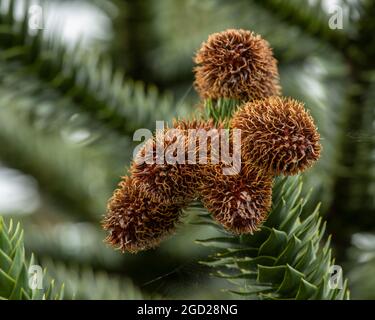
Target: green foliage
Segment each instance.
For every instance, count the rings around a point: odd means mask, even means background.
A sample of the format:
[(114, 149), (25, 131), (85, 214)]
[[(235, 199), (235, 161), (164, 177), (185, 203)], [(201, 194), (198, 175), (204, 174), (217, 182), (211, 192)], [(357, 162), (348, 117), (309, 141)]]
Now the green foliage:
[(89, 267), (82, 268), (76, 267), (67, 267), (66, 265), (59, 263), (55, 263), (52, 261), (47, 259), (42, 261), (44, 267), (45, 265), (49, 274), (57, 279), (64, 281), (64, 299), (71, 300), (71, 299), (84, 300), (125, 300), (144, 299), (143, 295), (130, 279), (118, 276), (110, 275), (104, 271), (94, 271)]
[(216, 123), (220, 122), (224, 122), (224, 123), (229, 119), (230, 119), (233, 114), (238, 107), (239, 106), (239, 102), (235, 100), (226, 98), (222, 98), (215, 101), (215, 102), (209, 99), (204, 101), (204, 112), (203, 116), (207, 119), (213, 119)]
[(40, 259), (39, 264), (43, 266), (44, 270), (43, 279), (43, 289), (30, 289), (29, 284), (32, 280), (32, 276), (30, 267), (37, 264), (33, 255), (29, 261), (26, 260), (23, 238), (23, 231), (18, 223), (16, 226), (11, 219), (8, 225), (1, 216), (0, 218), (0, 299), (8, 299), (12, 300), (21, 299), (45, 300), (58, 299), (112, 299), (116, 300), (131, 299), (143, 299), (143, 295), (130, 279), (118, 276), (110, 275), (104, 271), (94, 271), (90, 268), (68, 267), (64, 264), (54, 262), (50, 259)]
[(23, 231), (20, 226), (20, 224), (15, 225), (11, 219), (8, 226), (0, 215), (0, 299), (18, 300), (23, 299), (42, 299), (44, 300), (59, 299), (63, 298), (63, 285), (59, 291), (55, 285), (53, 279), (48, 285), (42, 289), (38, 289), (32, 290), (29, 285), (30, 278), (29, 271), (29, 267), (34, 265), (34, 260), (32, 257), (28, 263), (25, 258), (25, 251), (23, 241)]
[[(278, 178), (274, 188), (272, 209), (267, 220), (258, 232), (253, 235), (232, 236), (222, 230), (223, 236), (198, 241), (205, 245), (221, 248), (206, 264), (215, 268), (217, 276), (232, 280), (237, 285), (232, 292), (251, 298), (266, 299), (349, 299), (346, 280), (342, 290), (329, 288), (330, 267), (334, 264), (331, 254), (330, 240), (325, 241), (323, 247), (321, 242), (324, 235), (325, 227), (319, 215), (319, 205), (313, 213), (304, 212), (304, 208), (307, 198), (301, 197), (302, 184), (301, 179), (297, 177), (290, 178)], [(207, 215), (203, 215), (201, 219), (207, 219)], [(221, 229), (218, 225), (214, 227)]]
[(357, 233), (352, 236), (352, 245), (349, 249), (349, 260), (347, 264), (350, 269), (348, 276), (352, 296), (356, 299), (375, 300), (375, 293), (374, 289), (375, 285), (375, 278), (371, 275), (375, 274), (375, 235), (370, 233)]
[[(329, 289), (331, 273), (330, 269), (334, 264), (331, 254), (330, 239), (323, 242), (325, 227), (319, 214), (319, 204), (311, 213), (305, 208), (308, 198), (302, 196), (303, 182), (299, 176), (286, 178), (277, 177), (273, 190), (272, 209), (266, 221), (258, 232), (253, 235), (245, 235), (237, 236), (229, 234), (222, 229), (219, 225), (212, 223), (210, 214), (201, 214), (202, 224), (212, 225), (223, 232), (223, 236), (197, 241), (207, 246), (222, 248), (206, 264), (215, 268), (217, 276), (229, 279), (235, 283), (235, 288), (232, 292), (251, 298), (266, 299), (349, 299), (346, 280), (343, 289)], [(204, 115), (215, 120), (215, 122), (229, 120), (239, 103), (229, 99), (220, 99), (215, 103), (209, 100), (205, 101)]]
[(315, 37), (319, 40), (327, 41), (330, 44), (336, 47), (341, 48), (346, 45), (348, 40), (345, 34), (340, 29), (339, 31), (330, 29), (328, 22), (330, 17), (322, 9), (322, 0), (314, 1), (314, 5), (308, 5), (307, 8), (302, 6), (300, 2), (295, 0), (286, 0), (282, 1), (278, 0), (251, 0), (268, 11), (273, 13), (279, 19), (291, 25), (295, 25), (304, 31), (305, 34)]
[[(3, 108), (0, 112), (0, 150), (3, 161), (10, 163), (15, 167), (37, 177), (44, 195), (47, 196), (75, 217), (80, 217), (85, 220), (97, 222), (100, 218), (100, 210), (104, 210), (106, 199), (110, 193), (110, 186), (105, 171), (100, 170), (103, 164), (95, 152), (76, 147), (55, 135), (46, 136), (30, 127), (29, 123), (18, 114), (17, 119), (15, 113)], [(65, 182), (66, 178), (71, 182), (68, 187)], [(51, 157), (51, 150), (54, 150), (55, 157)], [(92, 180), (93, 176), (97, 176), (98, 180)], [(33, 140), (28, 140), (29, 136), (33, 136)]]
[[(1, 50), (0, 61), (0, 66), (7, 68), (7, 74), (18, 75), (16, 79), (34, 77), (46, 84), (64, 103), (64, 111), (71, 115), (79, 111), (86, 113), (93, 119), (111, 129), (123, 135), (132, 135), (136, 129), (151, 127), (155, 119), (162, 118), (170, 118), (177, 110), (170, 95), (160, 95), (155, 87), (150, 86), (146, 89), (142, 83), (124, 79), (124, 73), (120, 70), (113, 71), (110, 60), (95, 53), (81, 50), (79, 44), (72, 49), (68, 49), (58, 40), (47, 39), (42, 30), (35, 35), (31, 35), (28, 26), (28, 9), (31, 2), (27, 1), (21, 21), (15, 20), (15, 6), (17, 1), (10, 1), (9, 7), (4, 11), (0, 13), (0, 46)], [(23, 93), (30, 95), (37, 92), (39, 88), (28, 85), (25, 89), (21, 87), (17, 94)], [(68, 108), (68, 104), (75, 104), (75, 109)], [(15, 85), (16, 80), (9, 80)], [(181, 104), (177, 107), (183, 108)], [(0, 1), (1, 5), (5, 1)]]
[[(61, 222), (53, 225), (46, 228), (36, 223), (25, 224), (25, 228), (27, 232), (25, 236), (25, 244), (26, 250), (33, 252), (39, 257), (43, 258), (43, 262), (49, 258), (57, 264), (60, 262), (66, 265), (88, 266), (96, 270), (103, 270), (120, 272), (124, 267), (123, 263), (127, 262), (125, 267), (129, 268), (130, 260), (130, 256), (123, 260), (121, 255), (110, 249), (102, 242), (105, 235), (98, 227), (97, 223), (93, 224), (88, 222), (83, 223)], [(77, 241), (66, 241), (66, 239), (72, 239), (73, 237)], [(48, 213), (49, 217), (52, 214)], [(58, 279), (63, 279), (59, 276)]]

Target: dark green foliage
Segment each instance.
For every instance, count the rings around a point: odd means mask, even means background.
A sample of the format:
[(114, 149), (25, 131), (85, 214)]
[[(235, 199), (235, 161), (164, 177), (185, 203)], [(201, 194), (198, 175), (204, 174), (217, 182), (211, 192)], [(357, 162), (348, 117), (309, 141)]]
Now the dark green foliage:
[[(330, 241), (324, 238), (326, 223), (323, 223), (319, 213), (319, 204), (311, 211), (307, 210), (308, 197), (303, 196), (303, 184), (300, 176), (286, 178), (276, 177), (273, 190), (272, 209), (266, 221), (258, 232), (253, 235), (234, 236), (227, 233), (217, 224), (213, 224), (209, 214), (201, 213), (201, 223), (211, 225), (220, 230), (223, 235), (219, 237), (205, 239), (198, 241), (206, 246), (220, 248), (210, 261), (204, 263), (215, 268), (217, 276), (231, 280), (235, 285), (233, 292), (250, 298), (267, 299), (349, 299), (346, 280), (341, 290), (328, 288), (332, 274), (331, 267), (335, 264), (331, 254)], [(215, 103), (206, 100), (205, 113), (216, 121), (225, 120), (231, 117), (238, 104), (235, 100), (223, 99)]]
[(2, 217), (0, 217), (0, 300), (5, 299), (15, 300), (32, 299), (42, 299), (44, 300), (59, 299), (63, 298), (63, 285), (60, 289), (56, 288), (53, 280), (49, 283), (43, 283), (43, 289), (38, 289), (32, 290), (29, 285), (30, 281), (29, 267), (34, 265), (35, 260), (32, 257), (29, 262), (25, 258), (25, 251), (23, 241), (23, 231), (20, 226), (20, 224), (15, 225), (12, 220), (7, 225)]
[[(6, 109), (0, 111), (0, 151), (3, 161), (10, 163), (15, 167), (23, 171), (38, 177), (40, 185), (46, 197), (67, 210), (73, 217), (96, 222), (100, 220), (100, 210), (104, 210), (106, 198), (110, 193), (110, 185), (104, 171), (100, 179), (95, 180), (91, 179), (104, 165), (100, 158), (93, 150), (78, 149), (66, 142), (62, 142), (58, 136), (50, 134), (47, 136), (33, 130), (29, 123), (13, 112)], [(54, 151), (54, 157), (49, 153), (59, 144), (59, 148)], [(70, 185), (66, 186), (65, 179), (72, 181)], [(32, 141), (28, 140), (29, 136), (33, 136)], [(17, 131), (13, 129), (18, 126)]]
[(72, 267), (68, 267), (64, 264), (60, 263), (55, 263), (50, 260), (42, 260), (43, 263), (47, 268), (49, 274), (59, 280), (64, 282), (64, 299), (89, 300), (125, 300), (144, 299), (143, 295), (130, 279), (111, 275), (103, 271), (94, 271), (89, 267), (84, 268)]
[[(319, 206), (312, 212), (306, 212), (304, 208), (308, 199), (301, 196), (302, 184), (301, 179), (297, 177), (278, 178), (274, 186), (273, 199), (273, 206), (268, 218), (260, 230), (253, 235), (244, 235), (237, 237), (226, 233), (222, 230), (223, 236), (199, 241), (203, 244), (220, 248), (216, 254), (212, 256), (212, 260), (204, 263), (215, 268), (217, 276), (232, 280), (235, 286), (232, 292), (251, 298), (266, 299), (349, 299), (346, 280), (342, 290), (328, 288), (331, 275), (330, 267), (335, 264), (331, 254), (330, 239), (324, 240), (325, 225), (319, 215)], [(215, 228), (221, 228), (217, 224)], [(205, 214), (202, 219), (207, 218)]]
[[(0, 56), (0, 66), (6, 68), (7, 74), (17, 75), (17, 79), (33, 76), (48, 85), (49, 89), (64, 100), (68, 100), (70, 104), (74, 103), (76, 107), (71, 113), (79, 111), (87, 113), (93, 119), (115, 131), (123, 135), (132, 135), (136, 129), (144, 127), (152, 127), (154, 119), (169, 117), (176, 111), (170, 95), (159, 95), (155, 87), (145, 88), (142, 83), (124, 79), (124, 73), (120, 70), (114, 70), (108, 58), (102, 57), (96, 53), (82, 51), (79, 46), (69, 50), (57, 40), (46, 39), (41, 30), (35, 35), (29, 35), (27, 5), (21, 21), (15, 21), (14, 5), (16, 1), (11, 1), (12, 5), (6, 11), (1, 13), (0, 22), (1, 29), (0, 40), (2, 52)], [(26, 88), (20, 87), (19, 90), (28, 90), (24, 93), (30, 95), (37, 93), (40, 88), (27, 86)], [(9, 84), (18, 86), (15, 80), (4, 77), (3, 82), (13, 81)], [(66, 102), (63, 107), (68, 108)]]
[(342, 48), (346, 46), (348, 42), (348, 39), (342, 30), (333, 30), (329, 28), (328, 21), (331, 17), (322, 10), (322, 0), (315, 1), (315, 2), (312, 6), (302, 7), (300, 2), (295, 0), (286, 0), (282, 1), (278, 0), (251, 0), (256, 4), (275, 15), (279, 19), (290, 25), (295, 26), (303, 30), (306, 35), (314, 37), (321, 41), (326, 41), (333, 46), (337, 48)]

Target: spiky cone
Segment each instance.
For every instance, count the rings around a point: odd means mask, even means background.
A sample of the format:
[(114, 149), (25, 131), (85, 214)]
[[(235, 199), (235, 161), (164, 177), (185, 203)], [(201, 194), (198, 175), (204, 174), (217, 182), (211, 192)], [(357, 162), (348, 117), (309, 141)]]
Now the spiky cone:
[(272, 187), (273, 181), (272, 177), (255, 168), (248, 166), (243, 167), (239, 173), (232, 175), (223, 175), (223, 164), (211, 166), (206, 166), (205, 170), (202, 174), (204, 178), (199, 188), (200, 194), (200, 198), (205, 208), (212, 214), (214, 219), (230, 232), (236, 234), (252, 234), (257, 231), (265, 219), (266, 219), (271, 208), (272, 200)]
[(140, 189), (138, 184), (134, 182), (131, 177), (124, 177), (108, 203), (107, 208), (107, 213), (103, 221), (103, 229), (110, 231), (105, 241), (123, 252), (127, 251), (132, 253), (153, 248), (159, 245), (161, 241), (174, 232), (179, 220), (181, 213), (181, 204), (167, 204), (156, 202), (151, 199)]
[[(157, 132), (155, 136), (147, 142), (144, 147), (140, 150), (130, 169), (131, 174), (134, 180), (145, 193), (149, 194), (152, 199), (158, 202), (167, 203), (171, 203), (188, 202), (197, 197), (197, 181), (199, 178), (197, 175), (200, 160), (205, 161), (199, 157), (199, 151), (202, 143), (198, 136), (201, 131), (204, 139), (207, 132), (209, 135), (210, 129), (216, 129), (212, 120), (206, 121), (194, 119), (189, 121), (183, 120), (175, 120), (171, 129), (166, 129), (162, 132)], [(210, 159), (211, 155), (211, 147), (212, 141), (217, 139), (217, 135), (214, 135), (205, 146), (207, 158)], [(176, 162), (172, 164), (169, 160), (171, 155), (176, 158)], [(160, 154), (157, 151), (157, 145), (162, 146)], [(158, 161), (161, 157), (165, 159), (162, 161)]]
[(281, 94), (281, 88), (279, 84), (279, 77), (277, 65), (277, 60), (274, 58), (272, 50), (268, 42), (253, 32), (241, 29), (228, 29), (228, 30), (210, 35), (207, 41), (202, 44), (193, 61), (198, 65), (194, 68), (195, 74), (195, 87), (200, 96), (204, 99), (230, 98), (245, 101), (250, 101), (256, 99), (262, 99), (271, 96)]
[(305, 170), (313, 165), (319, 159), (321, 150), (320, 136), (309, 112), (304, 108), (304, 104), (291, 98), (281, 97), (272, 97), (265, 99), (247, 103), (236, 112), (232, 120), (232, 128), (236, 128), (241, 130), (242, 150), (241, 150), (243, 161), (249, 163), (265, 170), (274, 175), (294, 175)]
[(220, 122), (216, 123), (211, 119), (206, 120), (196, 119), (191, 120), (174, 120), (174, 127), (182, 131), (186, 137), (186, 146), (187, 162), (190, 166), (190, 170), (196, 171), (196, 167), (191, 166), (191, 164), (203, 165), (212, 163), (213, 162), (220, 163), (220, 152), (221, 140), (223, 136), (224, 123)]
[[(192, 121), (181, 120), (175, 121), (174, 126), (184, 131), (187, 138), (186, 142), (187, 152), (189, 159), (194, 159), (194, 164), (188, 164), (186, 170), (190, 172), (190, 176), (194, 178), (192, 185), (196, 191), (196, 195), (200, 197), (200, 186), (204, 185), (205, 177), (205, 172), (207, 172), (209, 167), (220, 164), (222, 160), (222, 140), (224, 137), (224, 133), (222, 130), (225, 128), (224, 123), (220, 122), (216, 123), (213, 119), (206, 120), (190, 120)], [(194, 129), (192, 134), (190, 129)], [(232, 150), (228, 150), (229, 154)]]
[(130, 171), (135, 183), (139, 185), (143, 192), (149, 195), (155, 202), (166, 203), (177, 203), (192, 200), (195, 196), (195, 190), (191, 186), (194, 180), (194, 177), (188, 165), (183, 163), (186, 159), (186, 138), (184, 132), (180, 133), (167, 128), (165, 130), (157, 132), (154, 137), (148, 140), (138, 153), (131, 166)]

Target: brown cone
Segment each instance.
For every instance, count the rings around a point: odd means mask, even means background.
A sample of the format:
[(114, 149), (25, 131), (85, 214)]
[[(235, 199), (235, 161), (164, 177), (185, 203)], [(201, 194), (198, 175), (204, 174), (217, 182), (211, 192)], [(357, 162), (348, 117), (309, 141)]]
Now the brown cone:
[[(207, 121), (197, 120), (185, 121), (187, 120), (176, 120), (173, 125), (175, 128), (164, 130), (164, 137), (160, 134), (148, 141), (140, 151), (132, 165), (130, 171), (134, 180), (146, 194), (148, 194), (153, 200), (164, 203), (172, 203), (187, 202), (193, 200), (197, 195), (197, 181), (199, 177), (197, 175), (200, 158), (199, 157), (199, 139), (195, 138), (189, 131), (191, 129), (197, 130), (201, 129), (205, 131), (216, 128), (212, 120)], [(184, 156), (185, 164), (181, 163), (177, 163), (173, 164), (164, 162), (160, 164), (156, 163), (157, 155), (155, 151), (149, 158), (154, 164), (141, 163), (140, 159), (145, 159), (146, 149), (151, 147), (151, 150), (156, 150), (156, 143), (164, 141), (164, 156), (166, 157), (167, 148), (176, 143), (184, 152)], [(207, 156), (209, 161), (212, 153), (210, 139), (207, 144)], [(173, 129), (179, 129), (179, 135), (175, 138)], [(190, 145), (195, 139), (195, 144)], [(189, 158), (189, 153), (193, 155)], [(190, 163), (191, 158), (194, 162)]]
[(246, 104), (236, 112), (232, 120), (232, 128), (241, 129), (242, 149), (242, 153), (243, 161), (249, 163), (265, 170), (274, 175), (293, 175), (303, 171), (313, 165), (320, 155), (321, 147), (319, 142), (320, 138), (316, 127), (310, 114), (305, 109), (303, 104), (291, 98), (271, 97), (270, 98), (256, 101)]
[(222, 97), (236, 99), (244, 101), (250, 101), (256, 99), (261, 99), (275, 95), (280, 95), (281, 91), (277, 66), (277, 62), (270, 47), (268, 42), (252, 32), (240, 29), (228, 29), (226, 31), (210, 35), (207, 41), (203, 43), (196, 55), (194, 60), (197, 65), (194, 70), (195, 72), (195, 87), (200, 96), (204, 99), (208, 98), (217, 99)]
[(114, 193), (107, 206), (107, 214), (103, 222), (103, 228), (110, 232), (105, 241), (123, 252), (127, 251), (133, 253), (155, 247), (165, 238), (170, 234), (174, 232), (177, 222), (178, 223), (181, 212), (179, 205), (172, 204), (168, 205), (152, 201), (142, 191), (136, 183), (129, 177), (124, 177), (118, 188)]
[(205, 171), (201, 173), (204, 177), (201, 185), (199, 189), (202, 203), (209, 212), (213, 215), (214, 219), (224, 226), (224, 228), (233, 233), (238, 234), (251, 234), (255, 231), (257, 231), (262, 223), (266, 218), (271, 208), (272, 198), (272, 178), (256, 169), (247, 167), (245, 171), (244, 167), (239, 174), (231, 175), (224, 175), (222, 171), (222, 165), (206, 166)]
[[(167, 151), (175, 145), (184, 152), (183, 156), (186, 162), (186, 138), (184, 133), (175, 136), (170, 129), (165, 129), (163, 134), (159, 133), (146, 142), (145, 146), (140, 150), (137, 156), (134, 160), (130, 169), (131, 174), (134, 180), (147, 195), (156, 202), (167, 203), (174, 203), (185, 202), (191, 200), (195, 197), (195, 190), (191, 186), (193, 179), (190, 175), (189, 166), (178, 162), (173, 164), (166, 161), (167, 155), (172, 153)], [(156, 162), (159, 156), (156, 152), (157, 144), (165, 144), (161, 150), (161, 154), (164, 159), (161, 164)], [(146, 158), (154, 162), (149, 164), (141, 161)], [(154, 150), (150, 155), (145, 157), (147, 150)]]

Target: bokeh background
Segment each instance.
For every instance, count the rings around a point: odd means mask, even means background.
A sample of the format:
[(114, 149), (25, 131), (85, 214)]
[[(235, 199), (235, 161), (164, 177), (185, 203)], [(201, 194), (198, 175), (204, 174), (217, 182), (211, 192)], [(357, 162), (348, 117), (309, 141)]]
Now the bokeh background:
[[(210, 269), (199, 263), (213, 251), (194, 241), (214, 235), (214, 228), (195, 225), (193, 216), (188, 215), (176, 234), (157, 249), (132, 255), (117, 253), (103, 243), (105, 235), (100, 226), (108, 198), (127, 169), (135, 144), (132, 140), (133, 131), (140, 128), (155, 129), (155, 119), (166, 121), (192, 113), (199, 100), (193, 88), (193, 55), (209, 34), (231, 28), (242, 28), (255, 31), (269, 41), (278, 60), (284, 95), (303, 100), (315, 119), (322, 137), (323, 155), (318, 165), (304, 175), (306, 193), (312, 188), (312, 207), (320, 201), (338, 264), (343, 267), (353, 298), (375, 299), (375, 45), (375, 3), (371, 0), (304, 1), (296, 0), (180, 0), (93, 0), (48, 0), (44, 1), (0, 0), (0, 214), (7, 219), (13, 218), (23, 224), (27, 254), (35, 253), (39, 262), (56, 279), (65, 283), (67, 297), (90, 299), (168, 298), (178, 299), (233, 298), (225, 289), (227, 282), (210, 276)], [(329, 29), (329, 20), (340, 9), (343, 15), (343, 29)], [(37, 15), (42, 12), (41, 26)]]

